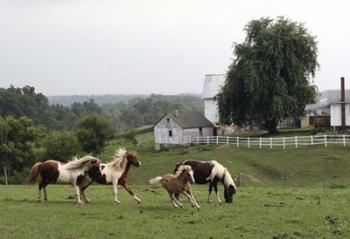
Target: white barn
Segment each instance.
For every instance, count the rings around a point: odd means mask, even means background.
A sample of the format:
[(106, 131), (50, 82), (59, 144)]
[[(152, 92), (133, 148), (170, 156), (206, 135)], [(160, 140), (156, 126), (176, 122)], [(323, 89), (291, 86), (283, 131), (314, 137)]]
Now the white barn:
[(214, 126), (209, 120), (205, 118), (203, 114), (195, 112), (182, 113), (178, 112), (172, 113), (168, 113), (155, 125), (154, 129), (155, 145), (164, 145), (168, 146), (175, 145), (184, 145), (192, 143), (194, 139), (198, 136), (214, 136)]
[(219, 121), (218, 106), (216, 98), (216, 96), (220, 91), (225, 82), (226, 76), (225, 74), (209, 74), (204, 76), (206, 77), (205, 78), (203, 90), (202, 97), (204, 101), (204, 114), (206, 118), (214, 124), (217, 124)]

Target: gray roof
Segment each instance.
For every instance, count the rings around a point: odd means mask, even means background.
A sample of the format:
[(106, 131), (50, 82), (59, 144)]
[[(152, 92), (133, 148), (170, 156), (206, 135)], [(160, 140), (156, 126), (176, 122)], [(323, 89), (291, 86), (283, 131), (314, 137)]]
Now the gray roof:
[[(320, 92), (318, 97), (318, 101), (314, 104), (308, 104), (305, 106), (305, 110), (308, 111), (320, 109), (327, 108), (331, 105), (329, 104), (336, 104), (341, 102), (340, 98), (340, 90), (325, 90), (327, 91)], [(350, 90), (345, 90), (345, 103), (350, 103)]]
[(193, 112), (180, 112), (178, 117), (174, 116), (176, 115), (172, 113), (168, 113), (167, 116), (171, 117), (178, 125), (185, 129), (188, 128), (208, 127), (214, 127), (212, 123), (201, 113)]
[[(324, 91), (319, 94), (319, 102), (321, 103), (325, 103), (332, 104), (341, 102), (340, 97), (340, 90), (326, 90), (328, 91)], [(350, 90), (345, 90), (345, 102), (350, 102)]]
[(203, 89), (202, 98), (204, 99), (208, 99), (213, 98), (218, 94), (225, 82), (226, 76), (225, 74), (213, 74), (209, 75), (205, 75), (205, 79)]

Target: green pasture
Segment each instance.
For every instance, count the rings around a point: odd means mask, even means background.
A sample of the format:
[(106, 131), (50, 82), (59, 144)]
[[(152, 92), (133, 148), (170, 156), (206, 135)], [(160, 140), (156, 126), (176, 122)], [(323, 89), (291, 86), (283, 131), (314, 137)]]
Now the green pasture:
[[(71, 239), (84, 238), (234, 238), (272, 238), (276, 239), (297, 238), (350, 238), (350, 146), (335, 145), (293, 148), (253, 149), (230, 147), (225, 145), (215, 146), (204, 145), (157, 152), (153, 151), (153, 137), (152, 132), (136, 136), (137, 144), (120, 139), (109, 142), (105, 150), (99, 157), (104, 161), (110, 161), (117, 147), (124, 146), (130, 150), (136, 150), (142, 163), (141, 168), (131, 168), (129, 176), (133, 189), (142, 200), (142, 204), (137, 204), (121, 187), (119, 191), (121, 205), (113, 204), (113, 194), (111, 186), (93, 185), (86, 192), (92, 200), (91, 204), (79, 205), (73, 200), (66, 199), (73, 194), (73, 187), (65, 185), (48, 185), (49, 202), (37, 203), (37, 187), (24, 185), (0, 186), (0, 238), (26, 238), (30, 239), (39, 238)], [(161, 188), (154, 188), (147, 185), (149, 179), (172, 171), (176, 162), (186, 159), (216, 160), (225, 165), (240, 184), (238, 191), (233, 204), (219, 204), (214, 199), (212, 203), (206, 203), (207, 185), (193, 185), (194, 194), (201, 207), (199, 212), (184, 201), (184, 209), (174, 209), (166, 192)], [(222, 185), (219, 189), (222, 199)]]
[(184, 202), (184, 208), (177, 209), (173, 208), (166, 192), (160, 188), (155, 189), (147, 186), (133, 186), (139, 197), (143, 200), (142, 204), (136, 204), (130, 196), (124, 191), (120, 190), (121, 205), (114, 205), (111, 186), (93, 186), (87, 190), (92, 202), (85, 205), (79, 205), (73, 200), (68, 200), (67, 197), (72, 194), (73, 190), (69, 185), (52, 185), (48, 186), (49, 201), (40, 203), (35, 200), (37, 195), (36, 186), (0, 186), (0, 238), (4, 239), (23, 238), (33, 239), (38, 238), (72, 239), (83, 238), (213, 238), (350, 238), (350, 188), (339, 188), (268, 186), (257, 187), (251, 186), (244, 186), (240, 188), (233, 204), (220, 204), (215, 201), (211, 203), (206, 203), (207, 186), (194, 185), (194, 193), (201, 208), (200, 212), (191, 207), (189, 203)]

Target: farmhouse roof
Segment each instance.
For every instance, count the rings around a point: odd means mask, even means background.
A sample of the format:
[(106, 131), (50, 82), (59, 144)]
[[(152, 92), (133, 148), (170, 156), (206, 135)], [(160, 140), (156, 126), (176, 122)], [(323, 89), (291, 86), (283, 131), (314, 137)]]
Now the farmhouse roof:
[(185, 129), (188, 128), (208, 127), (214, 127), (212, 123), (207, 119), (205, 117), (202, 113), (194, 112), (180, 112), (177, 116), (173, 113), (168, 113), (167, 116), (172, 118), (178, 125)]
[(215, 97), (219, 92), (221, 88), (224, 84), (225, 83), (226, 75), (224, 74), (210, 74), (206, 75), (205, 74), (205, 78), (202, 96), (203, 99), (208, 99), (215, 98)]
[[(308, 111), (320, 109), (324, 108), (328, 108), (331, 104), (336, 104), (341, 103), (340, 94), (340, 90), (327, 90), (320, 93), (319, 92), (318, 100), (319, 101), (314, 104), (308, 104), (305, 106), (305, 110)], [(345, 90), (345, 103), (350, 103), (350, 90)]]
[[(325, 102), (329, 104), (341, 103), (341, 94), (340, 90), (327, 90), (322, 92), (321, 91), (319, 98), (319, 102)], [(350, 101), (350, 90), (348, 89), (349, 90), (345, 90), (345, 102), (349, 103)]]

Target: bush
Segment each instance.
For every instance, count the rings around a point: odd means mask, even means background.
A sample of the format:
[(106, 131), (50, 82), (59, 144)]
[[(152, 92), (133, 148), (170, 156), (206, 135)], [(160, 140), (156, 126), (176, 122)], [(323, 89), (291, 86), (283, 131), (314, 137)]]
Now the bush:
[(44, 144), (46, 148), (46, 154), (47, 158), (53, 159), (61, 161), (66, 161), (70, 160), (73, 156), (78, 154), (81, 150), (81, 148), (78, 140), (74, 133), (68, 132), (60, 131), (62, 132), (55, 132), (49, 136), (47, 138)]
[(109, 122), (103, 118), (95, 114), (91, 114), (83, 117), (79, 120), (76, 130), (76, 134), (82, 148), (85, 152), (92, 153), (100, 153), (103, 149), (107, 140), (113, 137), (113, 131), (111, 126)]

